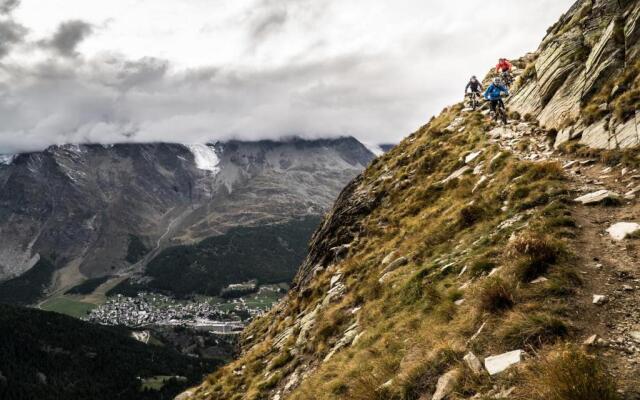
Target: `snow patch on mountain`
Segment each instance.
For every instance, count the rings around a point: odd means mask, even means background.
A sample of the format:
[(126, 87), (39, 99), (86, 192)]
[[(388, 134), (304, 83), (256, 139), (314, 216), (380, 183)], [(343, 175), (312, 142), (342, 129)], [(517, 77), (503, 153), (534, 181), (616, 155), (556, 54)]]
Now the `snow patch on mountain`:
[(209, 146), (205, 144), (188, 144), (190, 145), (185, 145), (192, 153), (194, 157), (194, 161), (198, 169), (214, 172), (212, 173), (217, 174), (220, 170), (219, 166), (220, 160), (214, 148)]
[(381, 147), (380, 145), (369, 142), (363, 142), (365, 141), (361, 142), (365, 147), (377, 157), (378, 157), (384, 154), (385, 152)]
[(0, 155), (0, 165), (11, 165), (17, 156), (16, 154), (11, 154), (7, 155)]

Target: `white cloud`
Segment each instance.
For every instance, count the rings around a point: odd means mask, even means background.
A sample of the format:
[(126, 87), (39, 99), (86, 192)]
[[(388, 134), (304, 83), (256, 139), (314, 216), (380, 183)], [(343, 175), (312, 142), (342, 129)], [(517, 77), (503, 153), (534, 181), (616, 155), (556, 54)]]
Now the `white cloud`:
[[(308, 137), (352, 135), (370, 143), (393, 142), (412, 131), (444, 106), (460, 99), (467, 78), (473, 74), (483, 75), (499, 56), (515, 57), (536, 48), (545, 31), (570, 6), (571, 0), (507, 0), (428, 2), (421, 0), (376, 1), (366, 0), (216, 0), (113, 0), (109, 2), (66, 0), (64, 8), (39, 0), (25, 0), (4, 19), (28, 28), (0, 64), (0, 154), (41, 149), (49, 145), (73, 142), (174, 141), (193, 143), (229, 138), (252, 139), (297, 135)], [(57, 43), (57, 53), (48, 52), (37, 43)]]

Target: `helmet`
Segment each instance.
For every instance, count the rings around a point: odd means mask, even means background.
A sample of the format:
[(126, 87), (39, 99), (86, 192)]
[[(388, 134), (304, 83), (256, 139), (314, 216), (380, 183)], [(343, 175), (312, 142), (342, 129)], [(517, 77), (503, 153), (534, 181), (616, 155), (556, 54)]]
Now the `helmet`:
[(473, 81), (477, 81), (477, 77), (475, 75), (471, 77), (470, 80)]

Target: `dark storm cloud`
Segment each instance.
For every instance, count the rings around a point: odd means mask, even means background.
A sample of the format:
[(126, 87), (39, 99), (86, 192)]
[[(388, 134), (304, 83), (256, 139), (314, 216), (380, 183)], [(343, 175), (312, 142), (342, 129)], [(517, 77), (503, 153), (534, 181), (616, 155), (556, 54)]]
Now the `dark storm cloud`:
[(10, 14), (13, 10), (19, 6), (20, 2), (20, 0), (0, 0), (0, 15), (6, 15)]
[(76, 50), (77, 46), (93, 32), (93, 26), (85, 21), (77, 20), (71, 20), (60, 24), (57, 30), (51, 38), (40, 42), (43, 47), (48, 47), (64, 57), (73, 57), (77, 55)]
[(8, 54), (13, 46), (23, 41), (25, 36), (27, 33), (27, 29), (23, 26), (17, 23), (12, 20), (5, 20), (0, 22), (0, 59)]

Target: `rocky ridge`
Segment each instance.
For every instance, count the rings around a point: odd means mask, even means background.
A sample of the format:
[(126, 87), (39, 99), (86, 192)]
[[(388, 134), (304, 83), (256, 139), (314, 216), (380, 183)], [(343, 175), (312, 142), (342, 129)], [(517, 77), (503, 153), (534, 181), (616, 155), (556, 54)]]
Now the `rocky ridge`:
[(517, 91), (509, 103), (510, 110), (537, 118), (544, 128), (557, 130), (556, 147), (571, 140), (590, 147), (606, 149), (629, 148), (640, 144), (639, 127), (640, 118), (635, 111), (639, 99), (638, 56), (640, 49), (640, 4), (636, 1), (581, 0), (576, 2), (571, 8), (548, 32), (538, 50), (519, 60), (525, 68), (517, 84)]

